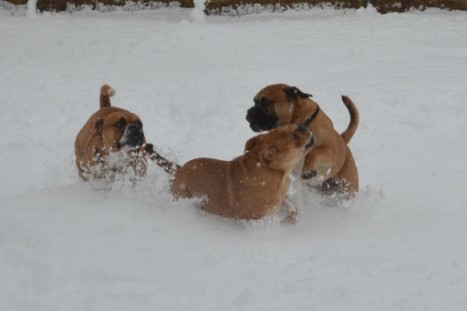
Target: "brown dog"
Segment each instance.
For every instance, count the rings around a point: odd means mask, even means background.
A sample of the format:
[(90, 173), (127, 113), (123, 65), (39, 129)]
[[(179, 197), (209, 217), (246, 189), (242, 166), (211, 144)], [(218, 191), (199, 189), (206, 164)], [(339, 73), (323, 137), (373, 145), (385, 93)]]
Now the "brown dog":
[(347, 145), (357, 129), (359, 122), (359, 113), (353, 102), (346, 96), (341, 97), (350, 114), (350, 122), (346, 130), (341, 135), (336, 131), (330, 118), (320, 109), (318, 104), (310, 99), (311, 95), (302, 92), (297, 88), (283, 84), (269, 85), (261, 90), (254, 98), (255, 105), (248, 110), (246, 118), (254, 132), (258, 132), (268, 130), (291, 123), (302, 124), (308, 127), (313, 133), (316, 141), (315, 145), (305, 158), (301, 176), (310, 184), (319, 188), (324, 192), (330, 194), (341, 194), (348, 196), (358, 191), (358, 171), (350, 149)]
[[(312, 147), (313, 141), (311, 132), (305, 127), (299, 127), (295, 124), (278, 128), (267, 133), (256, 136), (247, 141), (245, 147), (246, 153), (230, 161), (203, 158), (191, 160), (178, 170), (171, 185), (172, 192), (176, 198), (183, 198), (202, 197), (202, 209), (210, 213), (229, 218), (251, 220), (258, 219), (276, 213), (283, 203), (289, 187), (289, 173)], [(293, 221), (295, 210), (289, 210), (288, 221)]]
[(146, 172), (147, 162), (144, 148), (145, 140), (142, 122), (137, 115), (121, 108), (111, 107), (110, 97), (114, 95), (115, 91), (108, 85), (103, 85), (100, 90), (100, 109), (91, 116), (87, 122), (79, 132), (75, 141), (75, 146), (76, 164), (81, 178), (86, 181), (93, 179), (105, 179), (112, 180), (116, 173), (130, 173), (137, 177), (145, 176)]

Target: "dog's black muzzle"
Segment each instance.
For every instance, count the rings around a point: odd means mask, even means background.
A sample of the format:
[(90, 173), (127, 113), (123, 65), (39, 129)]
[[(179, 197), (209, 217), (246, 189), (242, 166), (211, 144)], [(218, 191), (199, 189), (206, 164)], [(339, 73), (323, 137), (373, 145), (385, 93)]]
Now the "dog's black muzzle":
[(251, 129), (255, 132), (260, 132), (273, 129), (277, 126), (278, 117), (274, 114), (269, 114), (260, 109), (256, 107), (253, 107), (247, 110), (246, 120), (249, 122)]
[(142, 146), (144, 142), (144, 135), (143, 131), (142, 126), (141, 124), (133, 123), (128, 125), (125, 131), (125, 141), (124, 145), (127, 145), (133, 147)]

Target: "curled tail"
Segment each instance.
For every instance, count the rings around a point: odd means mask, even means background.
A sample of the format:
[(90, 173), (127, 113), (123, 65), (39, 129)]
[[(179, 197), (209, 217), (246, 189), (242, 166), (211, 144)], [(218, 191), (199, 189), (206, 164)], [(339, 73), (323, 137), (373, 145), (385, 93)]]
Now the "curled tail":
[(106, 84), (105, 84), (101, 86), (100, 91), (100, 108), (110, 107), (111, 105), (110, 97), (111, 97), (116, 94), (114, 93), (116, 92), (110, 85)]
[(342, 96), (342, 100), (349, 112), (350, 116), (350, 120), (349, 124), (347, 128), (344, 132), (341, 133), (341, 136), (346, 143), (348, 144), (351, 139), (356, 131), (359, 124), (360, 118), (359, 113), (357, 108), (353, 102), (350, 98), (346, 96)]

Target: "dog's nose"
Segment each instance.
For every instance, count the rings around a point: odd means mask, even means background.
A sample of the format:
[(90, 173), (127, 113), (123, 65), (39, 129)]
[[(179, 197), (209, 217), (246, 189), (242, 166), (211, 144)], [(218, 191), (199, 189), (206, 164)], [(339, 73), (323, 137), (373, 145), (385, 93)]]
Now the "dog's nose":
[(252, 116), (254, 108), (253, 106), (252, 108), (248, 109), (247, 112), (246, 118), (247, 122), (251, 123), (252, 121)]
[(128, 125), (127, 129), (132, 132), (139, 132), (143, 129), (142, 128), (141, 124), (133, 123)]

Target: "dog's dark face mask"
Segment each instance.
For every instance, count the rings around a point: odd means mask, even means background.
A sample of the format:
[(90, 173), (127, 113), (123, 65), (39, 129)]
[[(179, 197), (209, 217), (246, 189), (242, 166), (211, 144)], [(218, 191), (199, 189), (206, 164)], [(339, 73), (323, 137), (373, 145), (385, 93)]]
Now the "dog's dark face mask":
[(277, 127), (278, 118), (275, 112), (274, 107), (274, 101), (270, 100), (265, 97), (254, 98), (255, 105), (247, 111), (246, 119), (249, 123), (251, 129), (255, 132), (260, 132), (273, 129)]
[(124, 117), (120, 117), (116, 122), (112, 124), (112, 128), (117, 134), (115, 135), (120, 137), (117, 142), (116, 141), (118, 149), (128, 148), (132, 149), (143, 146), (144, 141), (145, 137), (144, 136), (142, 122), (138, 119), (134, 119), (130, 120)]
[(139, 122), (135, 123), (128, 124), (126, 128), (123, 136), (121, 141), (120, 142), (121, 146), (126, 145), (134, 148), (142, 146), (142, 145), (144, 141), (144, 136), (142, 126), (143, 125)]

